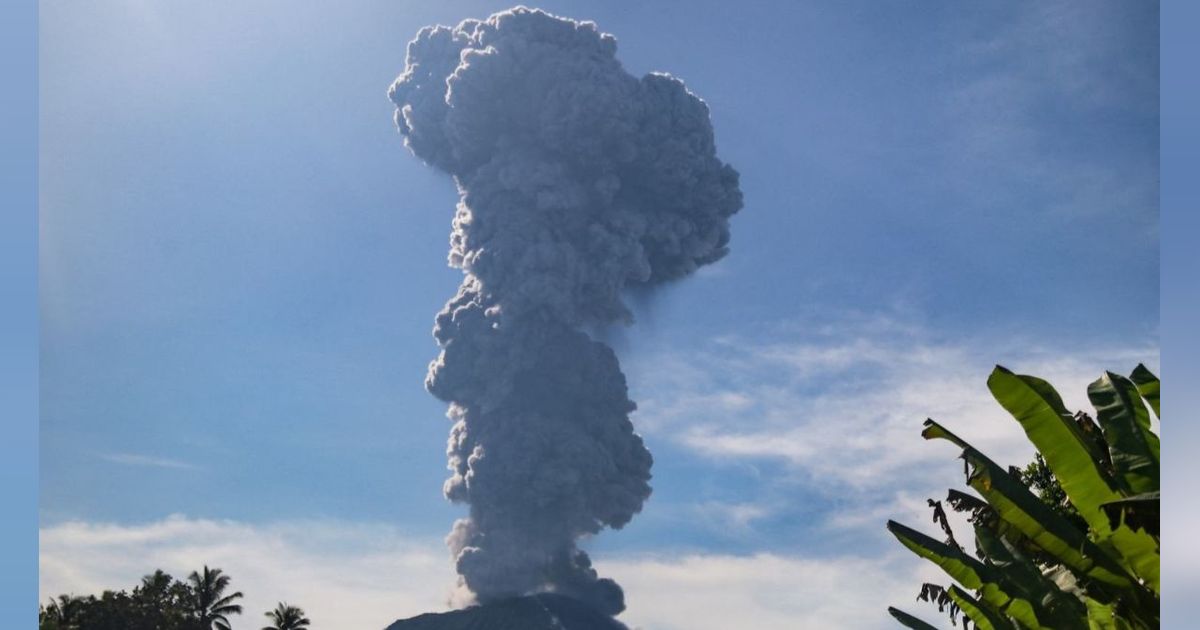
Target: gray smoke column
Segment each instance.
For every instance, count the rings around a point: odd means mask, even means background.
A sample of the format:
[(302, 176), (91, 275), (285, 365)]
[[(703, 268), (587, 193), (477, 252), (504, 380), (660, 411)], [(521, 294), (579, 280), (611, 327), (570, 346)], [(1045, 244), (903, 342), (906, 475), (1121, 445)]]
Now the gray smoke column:
[(633, 321), (622, 299), (623, 288), (646, 288), (680, 278), (728, 253), (729, 218), (743, 206), (737, 171), (717, 159), (707, 106), (678, 80), (665, 74), (629, 75), (615, 58), (616, 40), (595, 26), (520, 7), (480, 20), (423, 28), (408, 46), (405, 70), (388, 91), (397, 108), (395, 121), (412, 153), (455, 178), (460, 196), (450, 241), (449, 263), (465, 272), (460, 289), (437, 316), (434, 335), (442, 351), (429, 367), (426, 389), (450, 405), (448, 499), (469, 504), (469, 516), (456, 522), (448, 538), (462, 585), (480, 602), (545, 590), (574, 596), (613, 616), (624, 609), (622, 590), (611, 579), (600, 579), (576, 541), (607, 527), (624, 527), (649, 496), (652, 458), (628, 418), (635, 408), (613, 350), (582, 331)]

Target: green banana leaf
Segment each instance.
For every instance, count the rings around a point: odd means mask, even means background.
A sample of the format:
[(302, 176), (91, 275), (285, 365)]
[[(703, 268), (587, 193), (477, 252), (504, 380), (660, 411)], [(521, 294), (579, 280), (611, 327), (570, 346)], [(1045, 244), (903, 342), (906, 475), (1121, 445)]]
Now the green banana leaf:
[(1154, 491), (1102, 504), (1102, 508), (1108, 516), (1111, 525), (1115, 529), (1123, 522), (1136, 531), (1142, 528), (1153, 537), (1158, 538), (1160, 530), (1160, 492)]
[[(1003, 520), (1009, 523), (1041, 549), (1078, 572), (1114, 586), (1126, 587), (1134, 583), (1128, 573), (1115, 558), (1088, 539), (1084, 533), (1044, 504), (1016, 479), (966, 442), (929, 418), (921, 435), (926, 439), (944, 438), (961, 447), (969, 469), (967, 483), (983, 497)], [(968, 588), (974, 588), (968, 584), (962, 584)]]
[(1003, 612), (1028, 627), (1042, 626), (1059, 630), (1084, 629), (1078, 621), (1086, 617), (1086, 610), (1082, 602), (1074, 596), (1061, 590), (1057, 584), (1042, 573), (1041, 569), (1019, 552), (1014, 546), (985, 527), (977, 525), (975, 529), (977, 547), (987, 556), (990, 565), (998, 569), (1002, 588), (1014, 599)]
[(1147, 400), (1156, 415), (1161, 419), (1159, 396), (1160, 392), (1160, 383), (1158, 377), (1148, 370), (1144, 365), (1139, 363), (1132, 373), (1130, 378), (1136, 385), (1141, 396)]
[(983, 574), (988, 573), (988, 567), (978, 560), (965, 554), (962, 550), (947, 543), (935, 539), (894, 521), (888, 520), (887, 529), (906, 547), (919, 556), (936, 564), (954, 579), (964, 586), (973, 590), (979, 590), (984, 584)]
[(894, 607), (889, 607), (888, 612), (903, 625), (914, 630), (938, 630), (936, 627), (919, 619)]
[[(1088, 397), (1097, 410), (1097, 415), (1110, 449), (1113, 465), (1129, 494), (1141, 495), (1159, 490), (1160, 444), (1158, 436), (1152, 432), (1149, 414), (1135, 385), (1128, 379), (1107, 371), (1101, 378), (1088, 386)], [(1137, 524), (1132, 523), (1113, 529), (1109, 513), (1103, 508), (1128, 497), (1116, 496), (1099, 505), (1112, 533), (1106, 541), (1102, 535), (1099, 542), (1109, 543), (1124, 560), (1129, 568), (1157, 593), (1160, 589), (1160, 558), (1158, 541), (1147, 530), (1134, 531)]]
[(947, 589), (947, 594), (961, 610), (965, 616), (975, 623), (977, 630), (1008, 630), (1014, 628), (1013, 624), (1000, 615), (988, 608), (986, 604), (978, 601), (956, 586), (952, 585)]
[(1089, 630), (1130, 630), (1133, 626), (1126, 620), (1115, 614), (1113, 606), (1104, 605), (1088, 597), (1086, 601), (1087, 609), (1087, 618)]
[(986, 527), (989, 532), (993, 533), (1015, 549), (1019, 549), (1024, 556), (1041, 553), (1041, 549), (1020, 531), (1015, 528), (1012, 524), (1000, 518), (987, 502), (974, 496), (952, 488), (948, 493), (946, 501), (955, 511), (969, 513), (968, 520), (978, 526)]
[(1066, 409), (1061, 398), (1049, 383), (1035, 377), (1015, 374), (998, 365), (988, 379), (987, 384), (996, 400), (1018, 420), (1027, 435), (1041, 454), (1073, 505), (1095, 533), (1102, 538), (1111, 533), (1108, 520), (1099, 507), (1102, 503), (1120, 498), (1114, 489), (1112, 481), (1100, 465), (1101, 455), (1094, 452), (1073, 419), (1073, 414)]
[(929, 560), (938, 566), (961, 585), (979, 593), (985, 601), (998, 609), (1003, 609), (1013, 599), (1001, 589), (996, 570), (968, 555), (959, 548), (933, 538), (889, 519), (887, 529), (906, 547), (922, 558)]
[(1126, 524), (1115, 530), (1107, 540), (1100, 541), (1100, 546), (1112, 549), (1112, 554), (1121, 556), (1124, 564), (1150, 588), (1156, 595), (1160, 593), (1160, 547), (1158, 541), (1145, 530), (1135, 531)]
[[(1134, 382), (1107, 371), (1102, 377), (1088, 386), (1088, 397), (1097, 412), (1097, 417), (1109, 447), (1114, 468), (1127, 490), (1126, 494), (1140, 494), (1159, 490), (1160, 441), (1152, 431), (1149, 413)], [(1110, 502), (1120, 497), (1115, 497), (1104, 502)]]
[[(997, 365), (987, 383), (996, 400), (1017, 419), (1084, 522), (1060, 515), (1031, 492), (1018, 470), (1002, 468), (971, 445), (929, 418), (921, 435), (926, 439), (945, 439), (961, 447), (968, 485), (983, 499), (952, 489), (946, 501), (957, 511), (966, 514), (975, 529), (976, 555), (966, 553), (950, 533), (945, 543), (889, 520), (888, 528), (906, 548), (938, 565), (959, 583), (938, 591), (938, 604), (953, 602), (952, 612), (963, 611), (963, 628), (971, 621), (984, 630), (1151, 630), (1159, 627), (1160, 555), (1158, 532), (1160, 438), (1152, 429), (1151, 411), (1160, 416), (1158, 378), (1140, 363), (1128, 378), (1108, 372), (1088, 387), (1089, 399), (1097, 411), (1096, 419), (1068, 411), (1058, 393), (1043, 379), (1015, 374)], [(929, 624), (890, 608), (892, 615), (910, 628), (930, 628)]]

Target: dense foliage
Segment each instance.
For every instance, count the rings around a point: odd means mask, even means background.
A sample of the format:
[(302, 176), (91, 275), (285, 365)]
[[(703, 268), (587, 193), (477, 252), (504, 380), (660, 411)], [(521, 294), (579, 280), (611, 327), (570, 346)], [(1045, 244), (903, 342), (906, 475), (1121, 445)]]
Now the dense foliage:
[[(139, 585), (129, 591), (105, 591), (99, 596), (60, 595), (39, 608), (39, 630), (230, 630), (230, 616), (242, 613), (242, 607), (234, 602), (244, 596), (241, 592), (227, 593), (231, 579), (219, 569), (206, 567), (199, 571), (194, 571), (182, 582), (160, 570), (145, 576)], [(265, 613), (273, 623), (269, 630), (305, 630), (311, 624), (300, 608), (280, 603), (276, 610)]]
[[(1058, 393), (1045, 381), (997, 367), (987, 382), (994, 397), (1019, 422), (1039, 454), (1025, 469), (1004, 469), (932, 419), (926, 421), (922, 437), (946, 439), (963, 449), (968, 484), (978, 495), (952, 489), (945, 503), (966, 515), (974, 530), (975, 554), (968, 554), (956, 539), (941, 501), (928, 501), (946, 538), (944, 542), (890, 520), (886, 526), (904, 546), (941, 567), (957, 583), (947, 586), (924, 584), (917, 598), (933, 602), (955, 622), (961, 612), (964, 630), (970, 623), (983, 630), (1017, 629), (1112, 630), (1157, 628), (1159, 624), (1159, 436), (1152, 431), (1149, 408), (1159, 416), (1159, 380), (1140, 364), (1129, 378), (1108, 372), (1087, 388), (1097, 417), (1067, 411)], [(907, 628), (934, 627), (893, 607), (888, 611)]]

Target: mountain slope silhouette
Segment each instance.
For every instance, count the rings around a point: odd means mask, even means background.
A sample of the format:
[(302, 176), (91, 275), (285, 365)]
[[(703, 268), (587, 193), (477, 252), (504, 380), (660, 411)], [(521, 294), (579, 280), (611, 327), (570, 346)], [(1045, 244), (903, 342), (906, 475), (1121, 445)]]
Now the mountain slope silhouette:
[(398, 620), (384, 630), (628, 630), (626, 626), (571, 597), (550, 593), (508, 599), (445, 613), (428, 613), (407, 619)]

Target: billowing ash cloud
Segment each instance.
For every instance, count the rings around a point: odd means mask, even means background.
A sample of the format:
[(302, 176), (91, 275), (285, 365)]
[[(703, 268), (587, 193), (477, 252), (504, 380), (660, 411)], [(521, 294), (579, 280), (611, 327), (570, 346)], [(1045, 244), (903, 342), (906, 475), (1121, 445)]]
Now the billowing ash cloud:
[(743, 205), (736, 171), (717, 159), (707, 107), (677, 79), (660, 73), (634, 78), (615, 60), (616, 40), (595, 26), (520, 7), (480, 20), (467, 20), (455, 28), (427, 27), (408, 46), (406, 68), (389, 90), (400, 131), (413, 154), (455, 178), (460, 195), (451, 238), (450, 264), (466, 274), (457, 294), (437, 316), (434, 334), (442, 350), (425, 380), (429, 392), (450, 403), (448, 499), (469, 504), (469, 517), (456, 522), (448, 539), (462, 583), (480, 601), (539, 591), (556, 591), (580, 598), (612, 616), (624, 609), (622, 590), (612, 580), (599, 578), (576, 541), (605, 527), (624, 527), (649, 496), (651, 457), (628, 418), (634, 408), (613, 350), (581, 331), (633, 320), (621, 297), (624, 287), (649, 287), (683, 277), (728, 253), (729, 217)]

